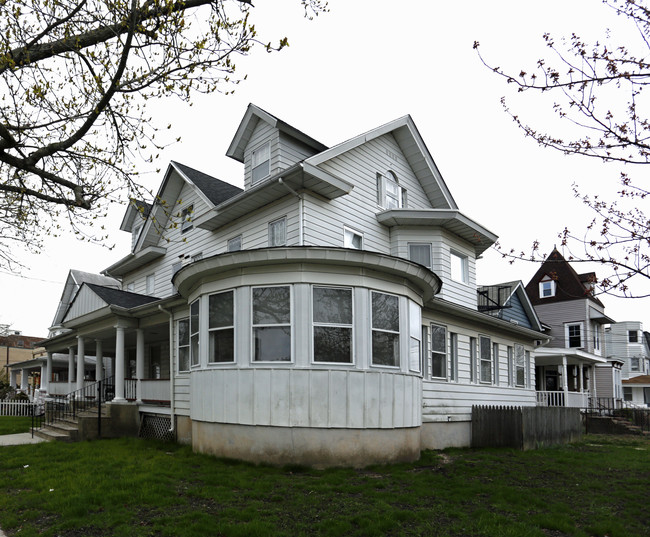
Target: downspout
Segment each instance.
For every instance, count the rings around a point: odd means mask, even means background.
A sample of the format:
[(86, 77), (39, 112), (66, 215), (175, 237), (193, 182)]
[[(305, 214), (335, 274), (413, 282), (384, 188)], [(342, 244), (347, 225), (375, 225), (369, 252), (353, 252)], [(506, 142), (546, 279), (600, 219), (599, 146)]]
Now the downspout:
[(169, 433), (175, 433), (175, 415), (174, 411), (175, 407), (175, 380), (174, 355), (174, 350), (175, 348), (173, 338), (173, 314), (168, 310), (167, 310), (160, 305), (158, 305), (159, 311), (166, 313), (169, 317), (169, 351), (170, 373), (170, 426)]
[(299, 242), (298, 246), (304, 246), (303, 227), (303, 220), (304, 212), (303, 201), (303, 197), (299, 194), (291, 187), (284, 182), (282, 178), (279, 178), (277, 183), (282, 185), (291, 193), (296, 196), (299, 200)]

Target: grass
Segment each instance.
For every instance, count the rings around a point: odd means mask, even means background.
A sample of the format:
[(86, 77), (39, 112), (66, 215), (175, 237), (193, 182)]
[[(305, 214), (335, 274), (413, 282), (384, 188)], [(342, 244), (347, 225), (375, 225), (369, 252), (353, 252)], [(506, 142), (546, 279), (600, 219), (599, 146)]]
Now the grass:
[(0, 435), (16, 434), (19, 433), (29, 432), (31, 428), (31, 417), (0, 416)]
[(211, 536), (379, 536), (390, 535), (425, 536), (582, 537), (630, 537), (650, 535), (650, 512), (646, 509), (650, 458), (650, 440), (639, 437), (586, 436), (579, 444), (524, 452), (505, 449), (426, 451), (417, 463), (354, 469), (313, 470), (297, 467), (276, 468), (222, 460), (194, 453), (187, 447), (134, 439), (108, 440), (70, 444), (48, 443), (0, 448), (0, 525), (8, 536)]

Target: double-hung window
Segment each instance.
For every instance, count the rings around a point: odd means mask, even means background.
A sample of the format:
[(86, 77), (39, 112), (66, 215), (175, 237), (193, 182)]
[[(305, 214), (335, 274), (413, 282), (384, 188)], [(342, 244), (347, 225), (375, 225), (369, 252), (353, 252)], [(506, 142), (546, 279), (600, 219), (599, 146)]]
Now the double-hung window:
[(270, 247), (277, 247), (286, 245), (286, 216), (277, 220), (270, 222), (268, 228), (268, 233), (269, 237), (268, 239)]
[(400, 186), (396, 176), (392, 171), (388, 171), (385, 175), (378, 174), (378, 204), (385, 209), (397, 209), (405, 207), (406, 191)]
[(312, 290), (313, 306), (313, 350), (315, 362), (353, 363), (352, 352), (353, 347), (352, 338), (353, 307), (352, 294), (352, 288), (342, 288), (314, 286)]
[(255, 183), (270, 175), (270, 143), (267, 142), (252, 152), (252, 182)]
[(345, 248), (362, 250), (363, 245), (363, 235), (356, 231), (346, 227), (344, 227), (344, 246)]
[(446, 366), (447, 362), (447, 331), (446, 327), (439, 325), (431, 324), (430, 330), (431, 334), (431, 378), (446, 378), (447, 376)]
[(526, 382), (526, 355), (525, 350), (523, 345), (519, 344), (515, 344), (515, 385), (518, 387), (524, 387)]
[(371, 299), (372, 327), (372, 364), (375, 365), (399, 367), (400, 363), (399, 340), (399, 298), (396, 296), (373, 291)]
[(543, 280), (539, 284), (539, 294), (540, 298), (550, 298), (555, 296), (556, 292), (556, 282), (549, 277), (550, 276), (545, 276)]
[(450, 251), (451, 275), (451, 279), (457, 282), (467, 284), (469, 281), (469, 277), (468, 260), (467, 256), (461, 254), (454, 251)]
[(254, 350), (254, 361), (291, 361), (291, 291), (289, 286), (275, 286), (267, 287), (252, 288), (252, 315)]
[(190, 335), (190, 360), (191, 366), (198, 366), (200, 362), (199, 357), (199, 318), (200, 302), (197, 300), (190, 305), (190, 317), (189, 321)]
[(490, 338), (483, 336), (479, 336), (480, 358), (480, 382), (485, 383), (492, 383), (492, 358), (491, 354), (492, 346)]
[(420, 264), (431, 270), (432, 266), (432, 249), (431, 244), (426, 244), (408, 243), (408, 252), (409, 260)]
[(178, 372), (189, 371), (190, 367), (190, 319), (182, 319), (177, 322), (178, 360)]
[(573, 348), (577, 348), (582, 347), (581, 324), (577, 323), (577, 324), (566, 324), (566, 335), (567, 347)]
[(208, 361), (211, 363), (228, 362), (234, 362), (234, 293), (232, 290), (214, 294), (209, 296), (208, 304), (209, 308), (208, 317), (209, 354)]

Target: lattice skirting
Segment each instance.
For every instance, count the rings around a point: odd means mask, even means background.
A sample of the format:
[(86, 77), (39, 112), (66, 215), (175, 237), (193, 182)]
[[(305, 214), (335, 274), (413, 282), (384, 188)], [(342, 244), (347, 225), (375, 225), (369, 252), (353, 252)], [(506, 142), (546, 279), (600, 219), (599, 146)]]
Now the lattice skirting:
[(169, 416), (148, 414), (142, 414), (139, 436), (146, 439), (154, 439), (168, 441), (173, 440), (173, 434), (170, 430), (171, 426), (171, 420)]

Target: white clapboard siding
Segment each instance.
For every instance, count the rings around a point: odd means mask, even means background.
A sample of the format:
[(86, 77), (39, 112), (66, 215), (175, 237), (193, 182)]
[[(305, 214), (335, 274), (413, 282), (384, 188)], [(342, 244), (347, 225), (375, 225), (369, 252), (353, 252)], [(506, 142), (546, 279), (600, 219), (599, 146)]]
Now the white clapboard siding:
[(421, 379), (416, 376), (393, 373), (351, 370), (250, 368), (242, 369), (197, 370), (191, 374), (191, 416), (193, 420), (250, 425), (313, 427), (322, 428), (390, 428), (419, 426), (421, 421)]
[(107, 305), (105, 301), (101, 298), (87, 286), (82, 286), (82, 287), (75, 297), (68, 311), (65, 316), (64, 320), (68, 320), (76, 318), (88, 313), (98, 310)]
[(471, 420), (471, 405), (527, 406), (536, 406), (536, 395), (534, 390), (530, 389), (525, 390), (512, 388), (447, 382), (429, 381), (423, 381), (423, 422)]
[(255, 127), (244, 153), (244, 184), (246, 190), (252, 186), (252, 153), (266, 143), (270, 141), (270, 174), (272, 175), (280, 170), (280, 144), (279, 131), (264, 121), (258, 121)]
[(189, 416), (190, 412), (190, 376), (189, 372), (184, 374), (177, 374), (175, 378), (174, 389), (174, 400), (175, 412), (180, 415), (184, 415)]

